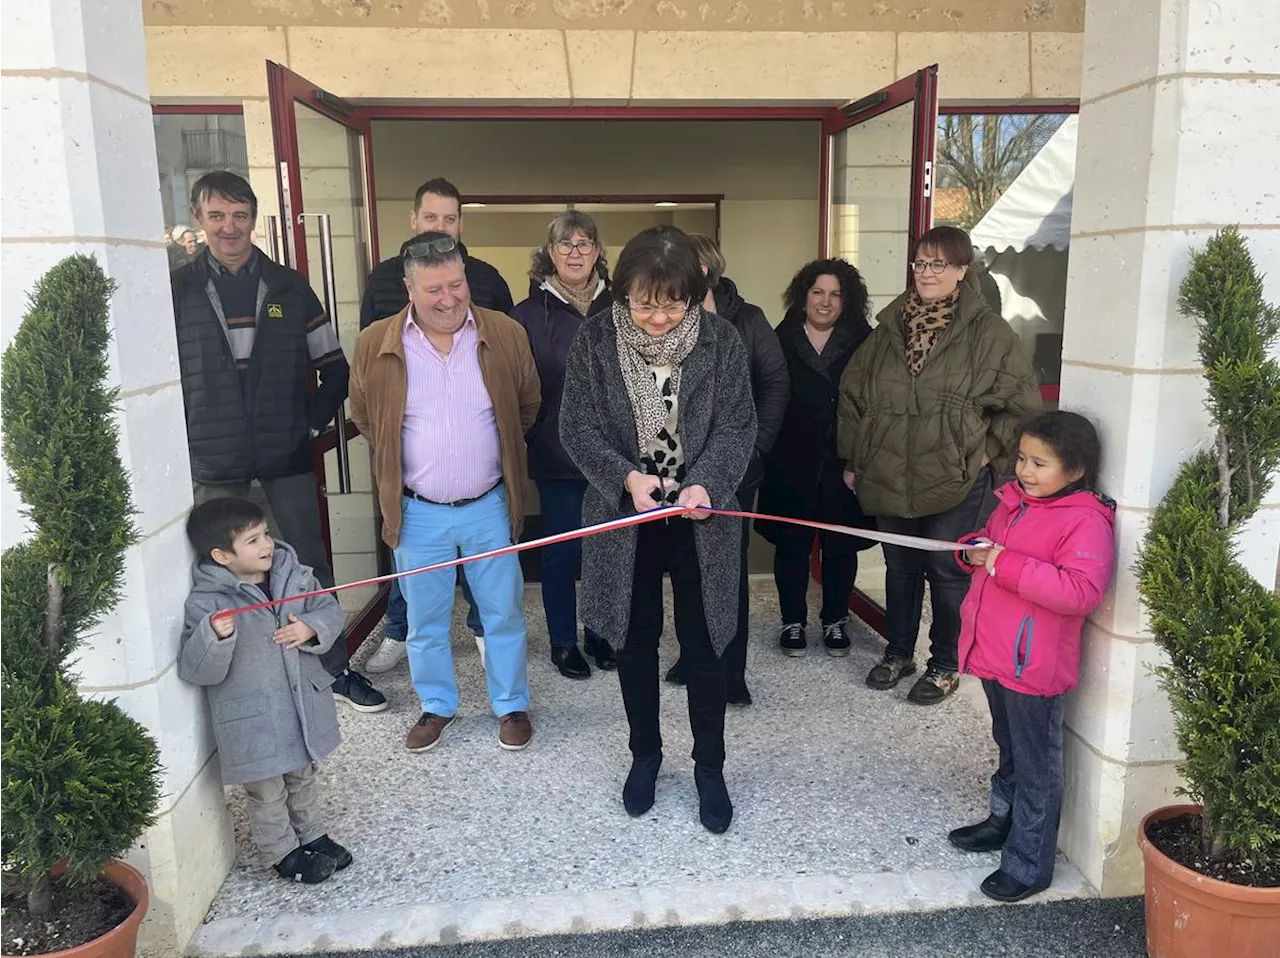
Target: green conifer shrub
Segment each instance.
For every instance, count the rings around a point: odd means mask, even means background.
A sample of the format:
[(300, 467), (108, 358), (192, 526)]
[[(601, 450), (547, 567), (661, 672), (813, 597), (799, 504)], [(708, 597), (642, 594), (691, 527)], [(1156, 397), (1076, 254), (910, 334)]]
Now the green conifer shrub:
[(137, 539), (128, 479), (120, 460), (114, 419), (116, 393), (108, 387), (109, 301), (115, 286), (92, 257), (75, 255), (54, 266), (37, 284), (21, 326), (0, 363), (4, 459), (35, 531), (31, 539), (5, 551), (0, 566), (0, 611), (3, 642), (0, 646), (0, 808), (4, 869), (27, 883), (29, 911), (47, 917), (53, 911), (51, 868), (65, 860), (67, 881), (91, 880), (111, 858), (125, 853), (153, 821), (160, 795), (159, 751), (145, 729), (113, 703), (81, 699), (70, 671), (76, 650), (121, 596), (125, 551)]
[(1241, 524), (1255, 514), (1280, 465), (1280, 366), (1267, 355), (1280, 334), (1280, 310), (1264, 301), (1261, 279), (1239, 230), (1229, 227), (1196, 253), (1180, 289), (1179, 309), (1198, 323), (1200, 356), (1208, 386), (1206, 404), (1216, 426), (1214, 447), (1187, 461), (1155, 512), (1138, 561), (1138, 572), (1154, 638), (1169, 660), (1155, 672), (1172, 705), (1186, 794), (1203, 808), (1202, 849), (1210, 859), (1246, 858), (1269, 868), (1280, 862), (1280, 595), (1256, 581), (1238, 560), (1235, 538)]

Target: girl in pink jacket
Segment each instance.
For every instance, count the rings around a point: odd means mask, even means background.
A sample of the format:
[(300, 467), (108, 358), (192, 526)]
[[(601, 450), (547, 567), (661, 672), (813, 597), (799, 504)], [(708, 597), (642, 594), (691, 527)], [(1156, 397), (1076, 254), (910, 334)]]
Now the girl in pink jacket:
[(1101, 447), (1093, 424), (1078, 414), (1060, 411), (1043, 414), (1019, 430), (1016, 478), (996, 491), (998, 503), (984, 530), (965, 540), (979, 544), (957, 558), (974, 576), (960, 613), (959, 670), (980, 677), (989, 703), (1000, 763), (991, 780), (990, 815), (984, 822), (951, 831), (949, 841), (962, 850), (980, 852), (1002, 849), (1001, 866), (981, 883), (981, 892), (998, 901), (1019, 901), (1048, 887), (1053, 874), (1064, 779), (1062, 745), (1063, 698), (1078, 682), (1082, 623), (1100, 605), (1114, 568), (1114, 503), (1096, 492)]

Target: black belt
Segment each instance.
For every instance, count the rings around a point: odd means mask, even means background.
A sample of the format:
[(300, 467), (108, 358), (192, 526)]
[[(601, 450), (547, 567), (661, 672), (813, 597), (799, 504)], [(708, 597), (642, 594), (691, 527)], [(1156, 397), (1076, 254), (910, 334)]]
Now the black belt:
[(419, 494), (406, 485), (402, 490), (404, 496), (428, 504), (452, 507), (462, 507), (476, 502), (488, 495), (504, 483), (500, 478), (496, 483), (479, 496), (457, 500), (452, 502), (440, 502), (430, 499)]

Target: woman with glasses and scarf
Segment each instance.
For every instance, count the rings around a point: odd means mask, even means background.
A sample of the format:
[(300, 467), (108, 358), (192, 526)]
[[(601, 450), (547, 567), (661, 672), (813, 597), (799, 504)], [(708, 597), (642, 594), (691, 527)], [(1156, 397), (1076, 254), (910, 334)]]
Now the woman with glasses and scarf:
[[(912, 253), (912, 286), (877, 315), (878, 325), (846, 369), (840, 383), (838, 446), (846, 467), (844, 478), (881, 530), (953, 542), (979, 527), (993, 477), (1009, 473), (1018, 424), (1040, 411), (1039, 387), (1015, 333), (983, 297), (977, 272), (970, 269), (973, 251), (968, 233), (953, 227), (938, 227), (923, 234)], [(886, 691), (916, 672), (914, 657), (926, 579), (931, 597), (930, 658), (924, 675), (913, 684), (908, 700), (926, 706), (950, 697), (958, 685), (959, 610), (971, 580), (948, 553), (928, 553), (885, 544), (887, 651), (865, 680), (870, 688)]]
[[(589, 483), (583, 506), (583, 523), (593, 524), (668, 505), (738, 509), (736, 491), (747, 468), (758, 430), (742, 336), (726, 321), (702, 308), (707, 285), (694, 245), (680, 229), (660, 225), (638, 235), (622, 250), (615, 272), (613, 309), (581, 325), (570, 350), (560, 416), (560, 440)], [(583, 542), (582, 618), (585, 624), (615, 648), (633, 761), (621, 794), (626, 812), (637, 817), (652, 808), (662, 751), (659, 717), (658, 643), (663, 627), (663, 575), (671, 574), (677, 640), (685, 673), (700, 819), (714, 834), (728, 830), (734, 812), (723, 777), (726, 676), (723, 654), (736, 632), (741, 521), (709, 512), (692, 512), (590, 537)]]
[[(546, 243), (533, 252), (528, 297), (509, 313), (526, 329), (542, 385), (542, 403), (537, 420), (527, 435), (530, 477), (538, 488), (544, 535), (552, 535), (579, 528), (586, 482), (559, 440), (561, 398), (570, 344), (584, 319), (609, 308), (612, 302), (607, 286), (608, 274), (604, 250), (595, 221), (589, 214), (567, 209), (551, 222)], [(552, 661), (563, 676), (573, 679), (588, 679), (592, 670), (577, 645), (577, 607), (576, 586), (581, 544), (576, 540), (545, 547), (541, 552), (541, 591), (550, 640)], [(602, 670), (616, 668), (612, 650), (587, 630), (584, 635), (585, 650)]]

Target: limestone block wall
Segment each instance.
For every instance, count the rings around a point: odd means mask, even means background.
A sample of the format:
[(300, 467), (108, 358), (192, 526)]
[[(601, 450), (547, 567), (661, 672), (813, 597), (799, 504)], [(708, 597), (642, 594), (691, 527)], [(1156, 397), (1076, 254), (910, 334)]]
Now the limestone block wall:
[[(1063, 361), (1062, 403), (1091, 415), (1103, 425), (1105, 490), (1118, 501), (1119, 565), (1114, 593), (1088, 624), (1081, 686), (1067, 710), (1067, 796), (1061, 841), (1064, 851), (1105, 894), (1136, 894), (1142, 887), (1142, 865), (1135, 843), (1136, 824), (1144, 813), (1173, 799), (1177, 755), (1167, 703), (1148, 672), (1162, 655), (1151, 641), (1132, 566), (1150, 517), (1184, 458), (1211, 438), (1193, 324), (1177, 312), (1177, 292), (1193, 251), (1224, 225), (1239, 223), (1267, 280), (1270, 301), (1280, 300), (1280, 203), (1269, 167), (1256, 161), (1280, 148), (1280, 7), (1204, 0), (1135, 0), (1124, 5), (1092, 4), (1088, 8)], [(1280, 525), (1280, 490), (1241, 536), (1244, 559), (1262, 583), (1275, 582)]]
[[(134, 0), (48, 0), (30, 4), (6, 4), (3, 11), (3, 197), (0, 229), (3, 233), (3, 344), (9, 343), (21, 322), (27, 292), (46, 269), (73, 252), (92, 253), (119, 286), (111, 304), (111, 379), (120, 391), (120, 454), (130, 474), (141, 540), (127, 552), (125, 597), (85, 647), (78, 664), (84, 694), (113, 698), (152, 732), (159, 744), (164, 771), (159, 820), (128, 857), (150, 877), (153, 904), (142, 931), (143, 954), (178, 955), (229, 867), (234, 849), (201, 691), (178, 681), (175, 662), (191, 557), (182, 527), (192, 499), (158, 179), (140, 9)], [(25, 537), (18, 496), (6, 482), (3, 492), (3, 542), (6, 547)]]

